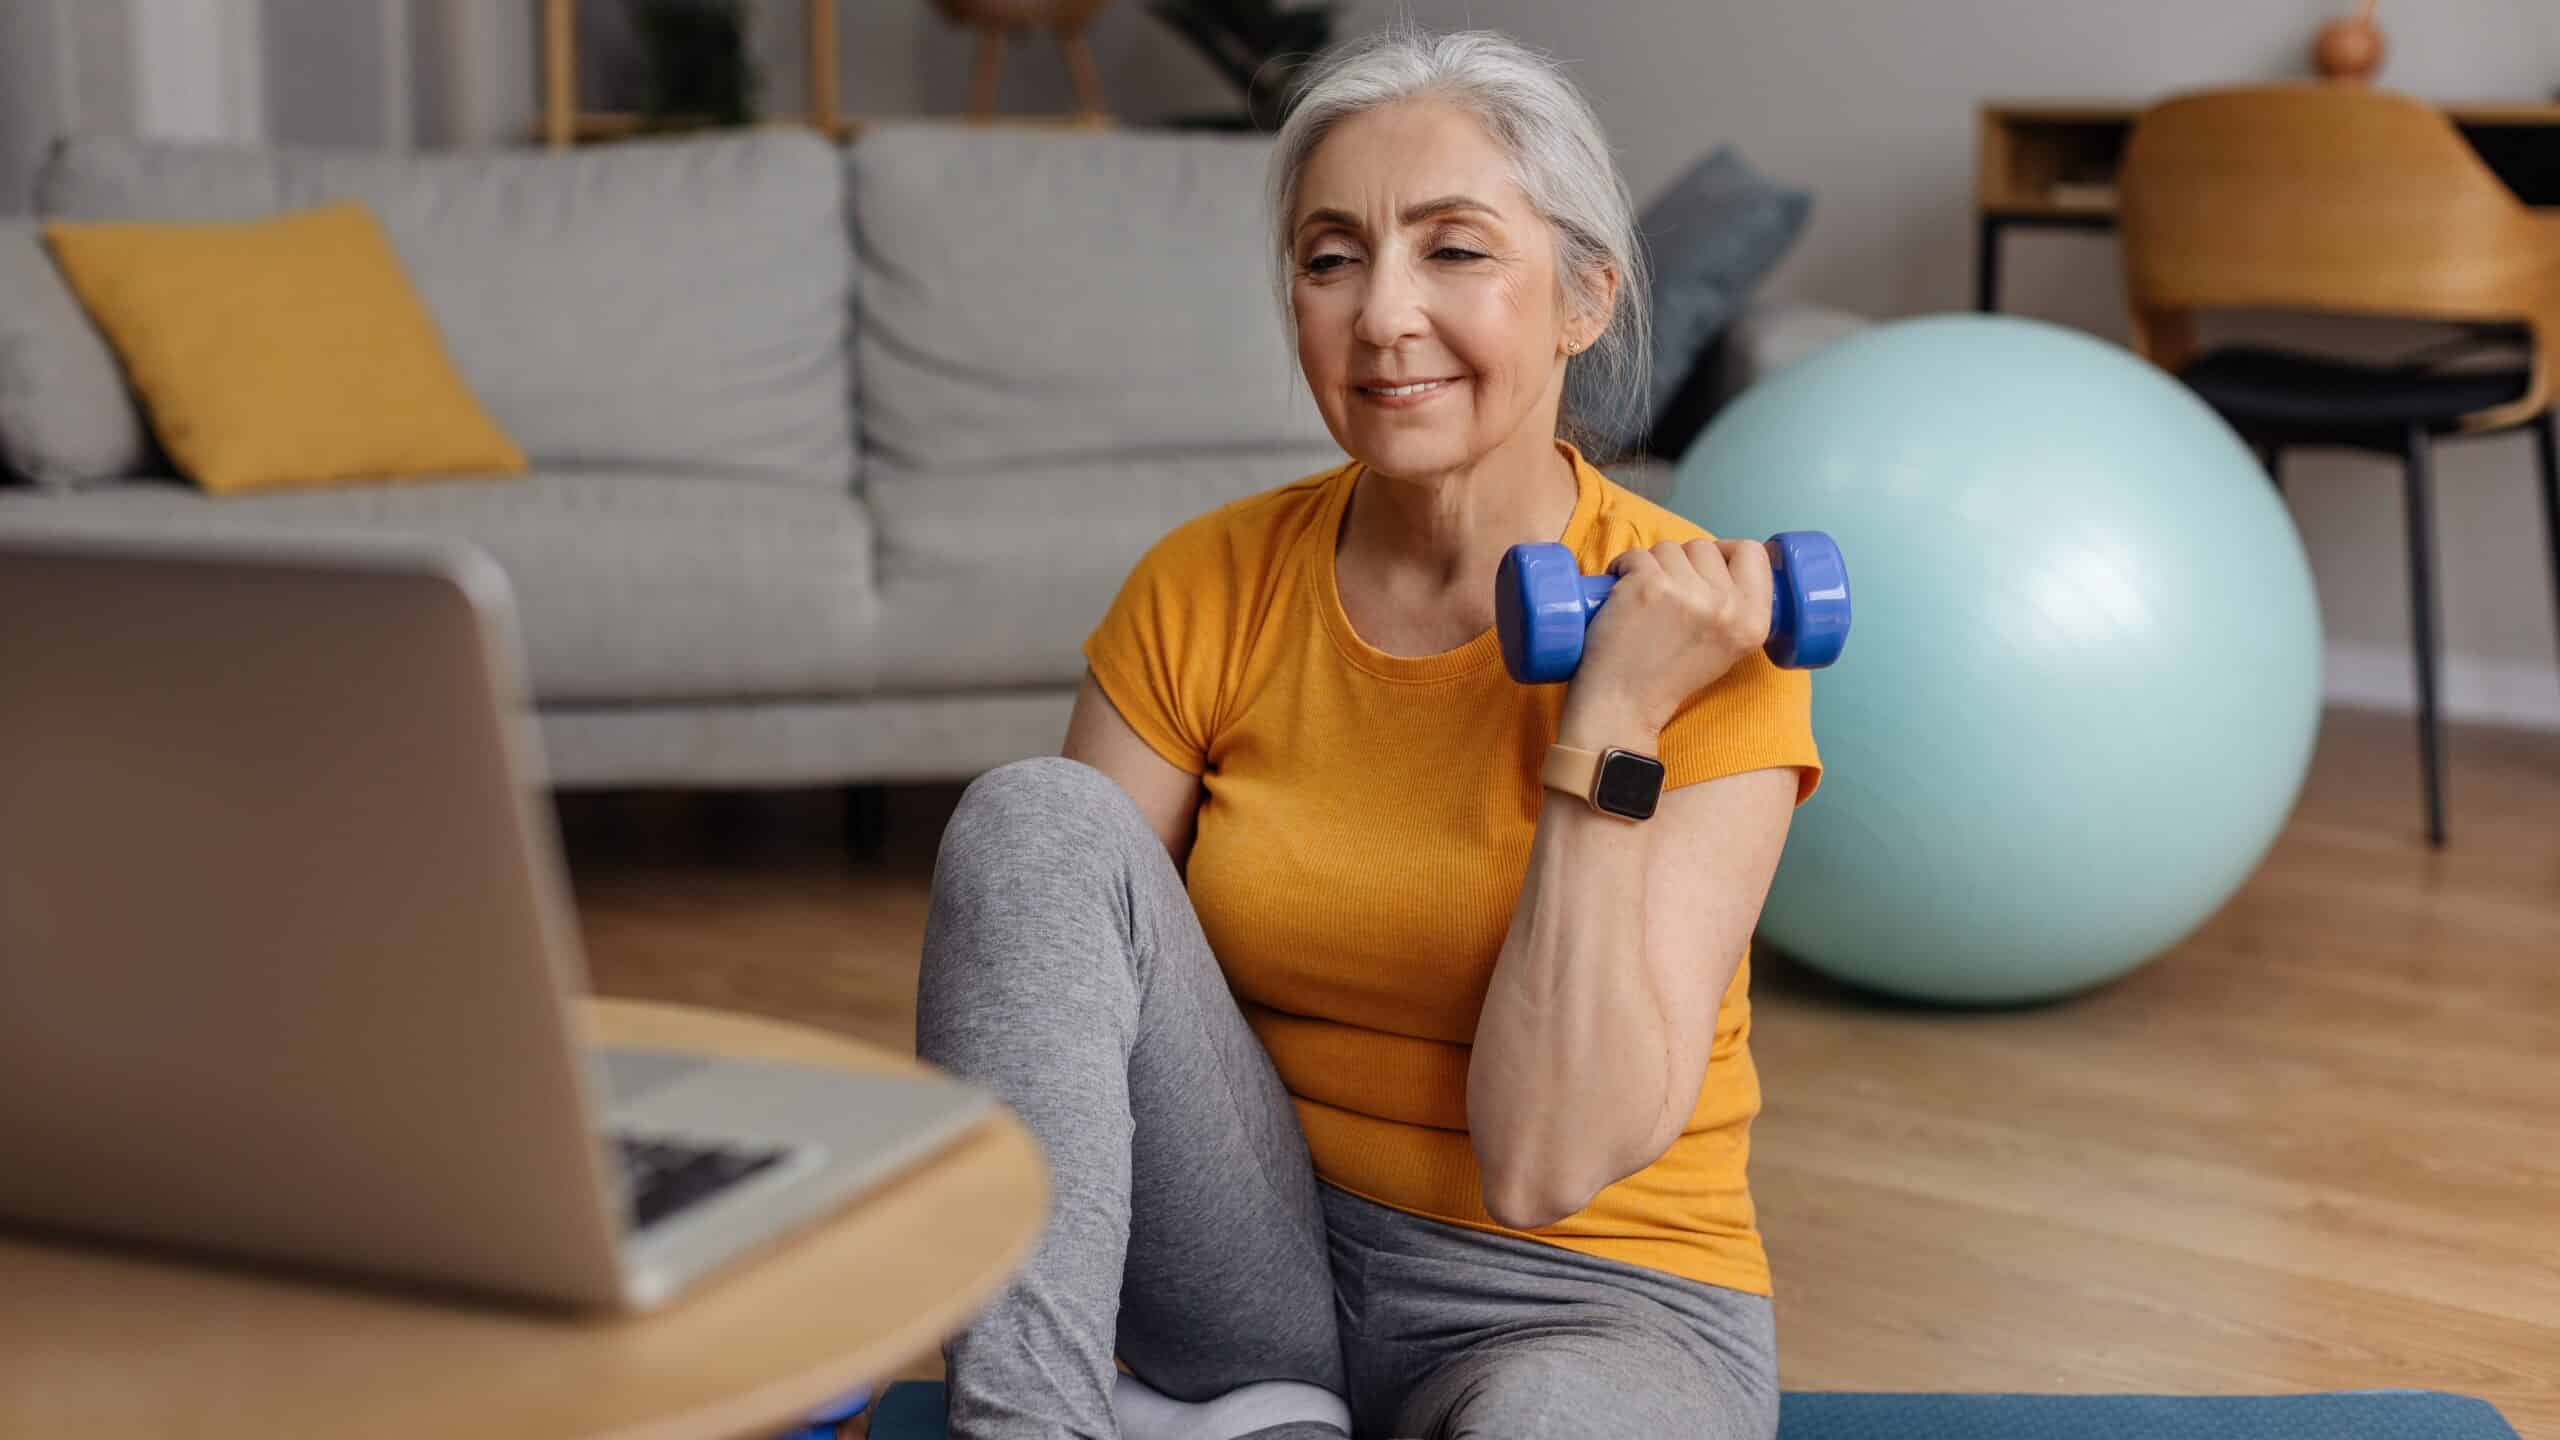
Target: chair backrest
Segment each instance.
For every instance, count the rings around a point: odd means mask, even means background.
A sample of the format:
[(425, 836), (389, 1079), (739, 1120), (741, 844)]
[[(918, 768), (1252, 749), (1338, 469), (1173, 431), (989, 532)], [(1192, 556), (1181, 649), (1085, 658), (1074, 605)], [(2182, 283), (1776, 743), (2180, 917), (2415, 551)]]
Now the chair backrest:
[(2525, 321), (2535, 334), (2534, 410), (2548, 405), (2549, 357), (2560, 333), (2560, 224), (2538, 216), (2517, 199), (2441, 112), (2406, 96), (2347, 85), (2299, 84), (2204, 92), (2174, 98), (2145, 111), (2133, 128), (2119, 177), (2125, 279), (2139, 349), (2173, 369), (2190, 356), (2197, 310), (2254, 307), (2404, 316), (2447, 321)]

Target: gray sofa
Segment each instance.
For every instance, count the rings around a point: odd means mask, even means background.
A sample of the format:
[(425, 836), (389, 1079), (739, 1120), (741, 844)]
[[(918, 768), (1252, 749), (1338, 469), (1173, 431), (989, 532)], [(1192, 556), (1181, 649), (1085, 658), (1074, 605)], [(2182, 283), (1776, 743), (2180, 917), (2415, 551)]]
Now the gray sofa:
[[(463, 538), (490, 551), (513, 579), (555, 784), (766, 786), (956, 777), (1056, 747), (1080, 669), (1079, 644), (1140, 551), (1181, 518), (1340, 461), (1293, 372), (1262, 265), (1261, 141), (1154, 134), (1082, 135), (920, 126), (878, 129), (844, 150), (787, 130), (556, 152), (386, 154), (312, 149), (253, 150), (83, 139), (58, 145), (39, 182), (40, 213), (88, 218), (242, 218), (352, 196), (379, 214), (475, 393), (533, 461), (532, 473), (214, 500), (170, 480), (108, 352), (59, 280), (30, 220), (0, 220), (0, 459), (17, 478), (0, 489), (0, 529), (227, 533), (399, 529)], [(1733, 390), (1857, 324), (1810, 306), (1750, 313), (1721, 352), (1717, 383)], [(1658, 470), (1619, 468), (1622, 482), (1658, 487)]]

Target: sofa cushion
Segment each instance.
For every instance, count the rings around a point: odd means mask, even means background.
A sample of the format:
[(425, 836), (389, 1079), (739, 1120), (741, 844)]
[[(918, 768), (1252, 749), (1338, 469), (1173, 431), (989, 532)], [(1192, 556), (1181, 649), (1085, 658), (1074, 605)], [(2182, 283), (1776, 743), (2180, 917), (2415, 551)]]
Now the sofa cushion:
[(506, 570), (515, 588), (536, 697), (545, 703), (844, 697), (862, 692), (871, 675), (873, 529), (856, 497), (777, 482), (623, 470), (541, 470), (515, 477), (212, 498), (172, 482), (137, 483), (68, 494), (0, 493), (0, 530), (80, 530), (122, 535), (314, 533), (392, 529), (464, 539), (485, 549)]
[[(1166, 530), (1218, 504), (1333, 468), (1342, 456), (1310, 451), (1297, 456), (1246, 456), (1179, 462), (1140, 461), (1049, 470), (1027, 484), (1009, 471), (941, 475), (932, 492), (955, 503), (974, 502), (973, 520), (906, 513), (902, 518), (913, 546), (884, 556), (881, 575), (881, 620), (875, 643), (876, 680), (885, 692), (905, 692), (1034, 684), (1074, 684), (1085, 668), (1081, 647), (1140, 557)], [(1657, 461), (1630, 460), (1603, 467), (1612, 480), (1657, 501), (1668, 489), (1672, 467)], [(887, 487), (879, 505), (899, 505), (910, 493), (906, 487)]]
[(400, 153), (328, 148), (255, 148), (87, 137), (58, 144), (39, 178), (38, 207), (49, 216), (98, 219), (249, 219), (346, 198), (363, 201), (381, 220), (469, 386), (535, 463), (751, 471), (833, 489), (849, 485), (855, 464), (849, 408), (850, 254), (844, 226), (842, 173), (833, 149), (810, 133), (780, 130), (566, 150)]
[(1272, 295), (1262, 195), (1268, 143), (1253, 138), (895, 126), (878, 127), (847, 148), (852, 218), (861, 273), (864, 327), (858, 343), (865, 436), (908, 464), (988, 466), (1130, 452), (1324, 445), (1330, 441), (1297, 375)]
[(1308, 449), (1091, 459), (1018, 467), (955, 467), (928, 473), (880, 460), (868, 467), (874, 512), (884, 533), (897, 537), (887, 563), (900, 569), (1045, 560), (1088, 560), (1118, 554), (1124, 571), (1151, 543), (1180, 522), (1236, 499), (1342, 465), (1339, 449)]
[(200, 223), (50, 221), (43, 230), (65, 277), (116, 351), (175, 467), (209, 493), (316, 487), (454, 473), (522, 471), (526, 462), (465, 386), (378, 223), (362, 205), (343, 202), (261, 220)]
[[(1099, 536), (1196, 513), (1235, 495), (1242, 474), (1284, 479), (1333, 464), (1338, 455), (1297, 374), (1271, 291), (1262, 192), (1268, 145), (1260, 139), (1170, 134), (1104, 134), (887, 125), (869, 131), (846, 151), (863, 315), (856, 351), (867, 493), (879, 504), (884, 545), (892, 555), (941, 556), (1000, 531), (1026, 539), (1050, 518)], [(1134, 455), (1163, 467), (1151, 476), (1113, 462)]]
[(1731, 146), (1717, 146), (1676, 179), (1645, 208), (1639, 223), (1653, 279), (1652, 328), (1654, 360), (1646, 445), (1657, 454), (1676, 455), (1684, 451), (1703, 421), (1696, 405), (1682, 403), (1700, 384), (1719, 338), (1747, 304), (1754, 290), (1787, 254), (1807, 223), (1813, 200), (1809, 191), (1780, 184), (1760, 174)]
[(1285, 451), (1245, 451), (921, 472), (874, 457), (867, 471), (869, 492), (883, 537), (897, 536), (881, 556), (882, 619), (877, 658), (884, 688), (1074, 682), (1082, 673), (1081, 645), (1132, 566), (1158, 538), (1181, 522), (1230, 501), (1339, 466), (1340, 451), (1310, 448)]
[(154, 465), (155, 449), (113, 353), (68, 286), (33, 221), (0, 218), (0, 468), (43, 486), (65, 488), (137, 474)]
[(1084, 672), (1081, 646), (1118, 591), (1135, 557), (1117, 566), (1068, 558), (1052, 564), (915, 571), (884, 581), (875, 645), (876, 677), (882, 694), (901, 695), (1075, 684)]

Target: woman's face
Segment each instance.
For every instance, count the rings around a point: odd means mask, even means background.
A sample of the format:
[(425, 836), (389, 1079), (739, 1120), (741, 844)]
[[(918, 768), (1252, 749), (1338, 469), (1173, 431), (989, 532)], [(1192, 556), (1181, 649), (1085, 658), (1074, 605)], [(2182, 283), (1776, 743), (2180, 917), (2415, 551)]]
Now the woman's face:
[(1506, 155), (1470, 113), (1444, 103), (1409, 102), (1367, 112), (1337, 125), (1307, 160), (1292, 220), (1292, 299), (1300, 365), (1329, 429), (1348, 454), (1385, 474), (1417, 478), (1472, 464), (1513, 438), (1529, 435), (1542, 453), (1553, 441), (1567, 344), (1582, 340), (1560, 302), (1552, 232), (1510, 177)]

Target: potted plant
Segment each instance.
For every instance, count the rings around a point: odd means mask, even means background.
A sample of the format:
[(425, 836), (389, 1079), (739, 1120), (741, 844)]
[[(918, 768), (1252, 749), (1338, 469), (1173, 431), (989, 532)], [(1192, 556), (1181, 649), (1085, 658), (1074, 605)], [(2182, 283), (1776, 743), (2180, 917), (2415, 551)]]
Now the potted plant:
[(634, 8), (638, 37), (647, 68), (647, 88), (644, 112), (654, 126), (692, 124), (739, 125), (754, 120), (760, 78), (748, 50), (748, 23), (743, 0), (643, 0)]

